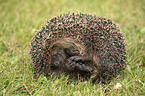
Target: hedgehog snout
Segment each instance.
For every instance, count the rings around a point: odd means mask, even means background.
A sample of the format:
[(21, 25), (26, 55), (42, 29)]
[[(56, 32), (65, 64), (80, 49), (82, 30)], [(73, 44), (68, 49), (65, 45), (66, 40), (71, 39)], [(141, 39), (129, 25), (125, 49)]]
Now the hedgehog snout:
[(56, 53), (52, 56), (51, 61), (51, 66), (53, 69), (57, 69), (60, 68), (60, 67), (62, 64), (64, 60), (63, 58), (62, 60), (62, 56), (58, 53)]

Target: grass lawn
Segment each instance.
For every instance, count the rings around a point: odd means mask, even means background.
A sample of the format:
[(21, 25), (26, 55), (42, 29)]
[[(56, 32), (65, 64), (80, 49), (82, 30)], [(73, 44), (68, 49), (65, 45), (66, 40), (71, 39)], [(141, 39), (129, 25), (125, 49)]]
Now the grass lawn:
[[(116, 96), (120, 95), (125, 96), (145, 96), (145, 0), (0, 0), (0, 95), (7, 96), (25, 95), (52, 96), (52, 95), (59, 96), (106, 96), (104, 95), (112, 96)], [(51, 18), (54, 16), (64, 13), (68, 13), (69, 12), (79, 12), (96, 14), (98, 16), (102, 16), (107, 18), (111, 18), (114, 22), (118, 24), (124, 36), (125, 40), (127, 52), (127, 64), (124, 71), (117, 77), (112, 79), (110, 83), (106, 84), (93, 84), (89, 81), (84, 81), (78, 80), (76, 81), (70, 80), (66, 77), (63, 76), (59, 78), (53, 77), (53, 76), (46, 79), (46, 77), (42, 75), (37, 79), (34, 79), (33, 74), (33, 65), (29, 54), (30, 46), (31, 41), (37, 30), (39, 30), (45, 23), (46, 25), (46, 20)], [(118, 84), (121, 86), (118, 88), (114, 88)]]

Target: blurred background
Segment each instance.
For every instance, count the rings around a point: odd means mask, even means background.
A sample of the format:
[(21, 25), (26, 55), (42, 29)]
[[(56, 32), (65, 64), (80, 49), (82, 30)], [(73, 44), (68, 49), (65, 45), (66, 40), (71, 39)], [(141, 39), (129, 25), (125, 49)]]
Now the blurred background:
[(17, 46), (23, 46), (28, 43), (29, 40), (30, 42), (30, 39), (38, 29), (45, 24), (46, 24), (46, 20), (48, 20), (54, 16), (56, 16), (64, 13), (73, 12), (77, 12), (77, 13), (81, 12), (91, 14), (96, 14), (96, 16), (100, 16), (108, 18), (110, 18), (116, 23), (117, 23), (122, 30), (122, 32), (125, 32), (125, 36), (128, 30), (124, 30), (131, 27), (132, 31), (130, 33), (137, 27), (141, 30), (143, 28), (139, 28), (145, 25), (145, 0), (68, 0), (41, 0), (43, 1), (37, 0), (0, 0), (0, 32), (1, 40), (3, 40), (8, 43), (8, 45), (12, 48), (17, 48)]
[[(145, 90), (142, 86), (145, 82), (145, 71), (143, 71), (145, 66), (145, 0), (0, 0), (0, 67), (0, 77), (2, 77), (0, 80), (0, 95), (7, 94), (7, 95), (21, 93), (25, 90), (31, 96), (34, 89), (37, 93), (37, 88), (41, 90), (40, 86), (32, 86), (29, 88), (28, 86), (32, 84), (35, 85), (33, 78), (33, 68), (31, 60), (29, 54), (30, 45), (32, 38), (41, 27), (46, 24), (46, 21), (50, 19), (54, 16), (60, 15), (61, 14), (70, 12), (94, 14), (97, 16), (100, 16), (108, 18), (114, 21), (119, 27), (124, 36), (128, 54), (127, 66), (124, 74), (125, 82), (123, 77), (117, 81), (123, 82), (125, 84), (129, 84), (126, 82), (137, 82), (135, 86), (130, 86), (131, 89), (128, 91), (126, 91), (126, 87), (120, 91), (116, 91), (116, 93), (121, 94), (120, 92), (129, 92), (130, 95), (136, 94), (138, 96), (137, 91), (141, 93)], [(94, 90), (100, 90), (95, 87), (92, 89), (88, 89), (90, 93)], [(100, 86), (98, 87), (103, 89), (97, 92), (104, 92), (104, 87)], [(86, 94), (87, 91), (83, 92), (81, 90), (80, 94)], [(46, 89), (50, 92), (55, 92), (54, 90)], [(50, 84), (55, 84), (51, 81), (49, 81)], [(116, 83), (116, 81), (113, 81), (112, 85)], [(40, 84), (41, 80), (36, 83)], [(58, 91), (56, 92), (61, 93), (63, 91)], [(58, 87), (59, 89), (60, 85), (54, 88), (54, 89)], [(112, 89), (112, 87), (106, 87), (108, 88)], [(141, 84), (139, 87), (138, 83)], [(44, 85), (44, 90), (46, 87)], [(72, 92), (68, 90), (67, 92)], [(59, 84), (62, 86), (64, 85)], [(63, 93), (66, 94), (66, 92)]]

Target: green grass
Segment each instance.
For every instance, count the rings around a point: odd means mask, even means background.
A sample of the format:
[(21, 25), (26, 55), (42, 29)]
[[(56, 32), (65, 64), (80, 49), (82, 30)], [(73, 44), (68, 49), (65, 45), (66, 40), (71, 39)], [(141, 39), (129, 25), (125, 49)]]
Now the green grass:
[[(140, 96), (145, 94), (145, 5), (145, 0), (68, 0), (8, 0), (0, 0), (0, 95), (6, 96), (27, 95), (39, 95), (37, 96), (45, 95), (49, 96), (53, 95), (58, 96), (56, 95), (63, 96), (95, 96), (104, 95), (115, 96), (119, 95), (126, 96)], [(66, 77), (62, 77), (58, 78), (52, 76), (47, 79), (42, 75), (37, 79), (33, 79), (33, 67), (31, 59), (29, 54), (30, 44), (32, 38), (35, 34), (37, 30), (46, 23), (46, 19), (50, 19), (54, 16), (67, 12), (77, 12), (92, 13), (98, 15), (96, 16), (101, 16), (105, 17), (110, 18), (121, 28), (121, 32), (124, 34), (125, 42), (127, 45), (128, 58), (127, 59), (127, 64), (124, 71), (120, 75), (119, 77), (113, 78), (111, 82), (107, 84), (93, 84), (89, 81), (82, 81), (80, 80), (76, 81), (70, 80)], [(114, 89), (114, 86), (118, 83), (122, 85), (119, 89)]]

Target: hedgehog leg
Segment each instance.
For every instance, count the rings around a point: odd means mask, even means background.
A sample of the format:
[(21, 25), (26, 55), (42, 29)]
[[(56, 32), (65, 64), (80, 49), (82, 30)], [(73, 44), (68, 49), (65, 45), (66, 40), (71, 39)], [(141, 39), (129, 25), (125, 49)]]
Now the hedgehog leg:
[(64, 67), (67, 72), (71, 72), (75, 70), (80, 71), (88, 72), (92, 72), (93, 70), (94, 69), (82, 63), (81, 61), (86, 61), (91, 60), (89, 58), (78, 56), (73, 56), (69, 58), (68, 58), (65, 64), (64, 63), (65, 67)]
[(91, 72), (93, 71), (93, 68), (90, 67), (84, 64), (83, 65), (80, 61), (80, 63), (76, 63), (75, 67), (80, 71)]

